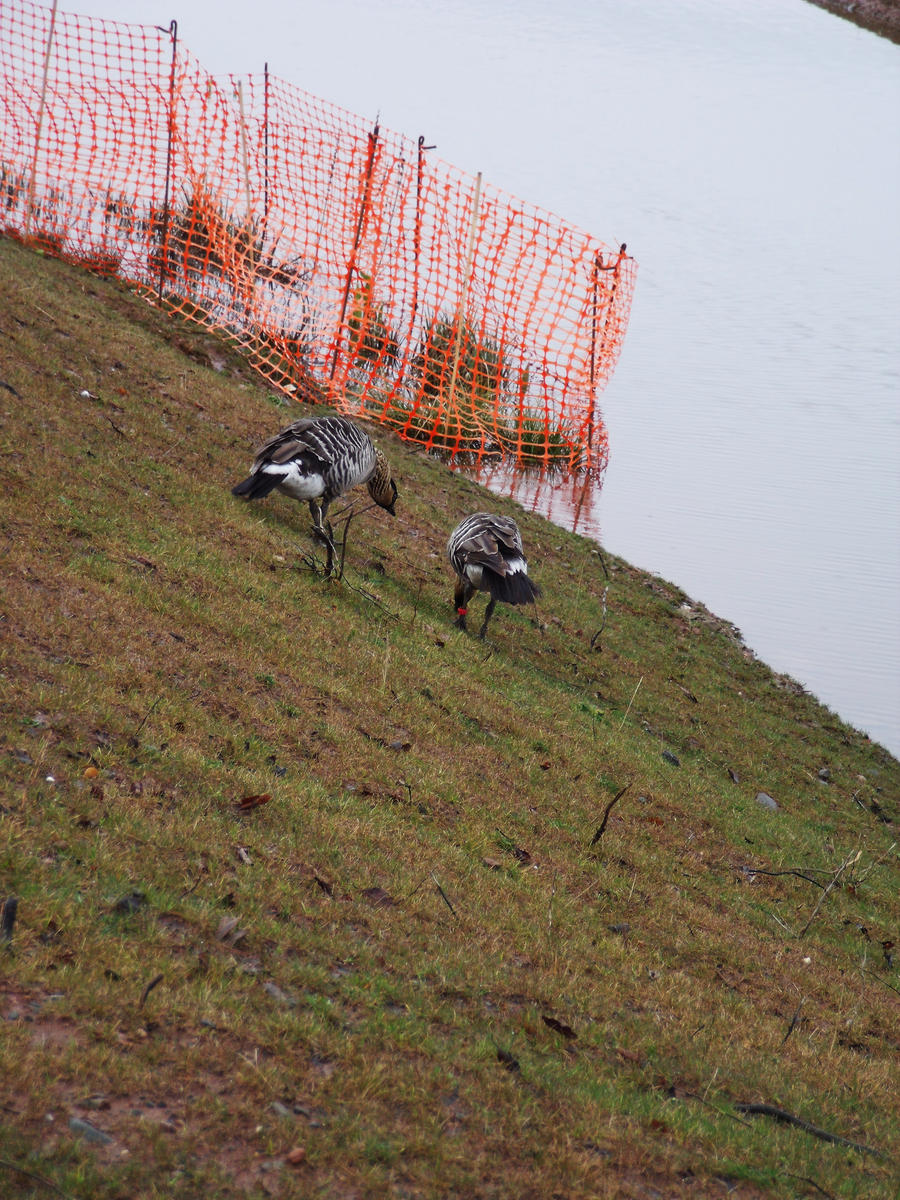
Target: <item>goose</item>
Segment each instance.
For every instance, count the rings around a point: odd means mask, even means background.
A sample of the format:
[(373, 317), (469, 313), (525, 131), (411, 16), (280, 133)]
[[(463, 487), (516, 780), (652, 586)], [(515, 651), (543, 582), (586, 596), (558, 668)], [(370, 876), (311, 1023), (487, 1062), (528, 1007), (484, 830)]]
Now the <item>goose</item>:
[(387, 460), (365, 431), (347, 418), (339, 415), (296, 421), (265, 442), (257, 451), (249, 476), (231, 489), (234, 495), (249, 500), (262, 499), (275, 489), (294, 499), (308, 502), (315, 534), (327, 547), (326, 574), (332, 574), (334, 554), (333, 531), (326, 518), (330, 503), (358, 485), (365, 482), (373, 501), (393, 515), (398, 494)]
[(447, 547), (448, 558), (457, 575), (454, 600), (457, 611), (456, 626), (466, 631), (467, 604), (476, 590), (487, 591), (490, 595), (479, 637), (483, 640), (497, 600), (513, 605), (533, 603), (540, 594), (540, 588), (529, 578), (520, 532), (515, 521), (509, 517), (478, 512), (462, 520), (451, 533)]

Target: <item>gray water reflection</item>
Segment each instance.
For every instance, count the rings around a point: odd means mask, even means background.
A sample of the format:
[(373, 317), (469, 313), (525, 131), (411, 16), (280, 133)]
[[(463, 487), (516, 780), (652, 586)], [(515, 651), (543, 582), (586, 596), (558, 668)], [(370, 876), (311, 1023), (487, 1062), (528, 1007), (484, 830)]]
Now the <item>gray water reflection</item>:
[[(282, 0), (257, 0), (250, 24), (242, 0), (193, 0), (178, 12), (180, 35), (209, 70), (245, 73), (262, 67), (354, 112), (437, 145), (440, 156), (617, 244), (624, 240), (640, 265), (632, 322), (620, 365), (602, 401), (610, 433), (610, 466), (590, 530), (613, 552), (672, 581), (742, 630), (749, 645), (777, 670), (791, 673), (841, 715), (900, 753), (900, 429), (897, 400), (900, 395), (900, 141), (900, 48), (800, 0), (554, 0), (453, 0), (331, 0), (297, 14)], [(151, 0), (82, 0), (79, 11), (166, 26), (173, 13)], [(548, 510), (554, 520), (568, 520), (557, 496)]]

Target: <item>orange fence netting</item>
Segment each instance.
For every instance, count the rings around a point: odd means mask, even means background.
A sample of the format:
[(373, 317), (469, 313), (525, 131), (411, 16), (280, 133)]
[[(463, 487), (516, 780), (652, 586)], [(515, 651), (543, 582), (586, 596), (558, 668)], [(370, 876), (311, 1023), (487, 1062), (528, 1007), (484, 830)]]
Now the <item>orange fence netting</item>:
[(596, 400), (615, 366), (627, 326), (635, 275), (633, 258), (437, 159), (423, 143), (379, 128), (268, 75), (214, 79), (180, 46), (175, 21), (168, 30), (84, 18), (17, 0), (0, 4), (0, 227), (5, 233), (123, 279), (183, 313), (236, 339), (272, 384), (305, 400), (329, 402), (350, 415), (370, 416), (425, 446), (474, 462), (504, 457), (522, 465), (603, 470), (608, 442)]

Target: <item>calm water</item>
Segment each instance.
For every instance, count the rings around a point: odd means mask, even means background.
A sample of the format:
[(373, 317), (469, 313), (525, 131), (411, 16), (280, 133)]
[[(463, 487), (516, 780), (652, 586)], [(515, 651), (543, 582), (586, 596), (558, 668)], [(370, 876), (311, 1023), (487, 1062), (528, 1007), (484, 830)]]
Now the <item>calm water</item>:
[[(346, 108), (437, 145), (440, 156), (615, 243), (626, 241), (640, 264), (633, 318), (622, 361), (602, 401), (610, 431), (611, 463), (602, 493), (580, 526), (618, 555), (670, 579), (742, 630), (748, 644), (775, 669), (794, 675), (839, 714), (900, 753), (900, 141), (900, 48), (798, 0), (554, 0), (453, 0), (335, 0), (311, 6), (256, 0), (250, 20), (242, 0), (85, 0), (63, 6), (93, 15), (165, 27), (174, 15), (185, 43), (213, 73), (257, 73), (262, 68)], [(566, 505), (558, 498), (551, 516), (565, 524)]]

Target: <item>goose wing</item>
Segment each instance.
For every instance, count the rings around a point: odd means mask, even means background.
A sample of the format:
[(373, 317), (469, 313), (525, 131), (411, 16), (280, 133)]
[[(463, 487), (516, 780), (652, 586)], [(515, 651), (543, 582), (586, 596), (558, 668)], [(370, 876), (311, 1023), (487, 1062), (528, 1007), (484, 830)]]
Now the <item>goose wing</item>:
[(452, 564), (459, 574), (464, 574), (467, 565), (485, 567), (502, 576), (507, 574), (511, 563), (515, 563), (515, 570), (521, 570), (524, 557), (521, 538), (517, 525), (511, 518), (491, 514), (479, 513), (464, 520), (451, 537), (450, 554)]
[(304, 473), (322, 473), (330, 463), (330, 459), (324, 454), (318, 440), (308, 435), (315, 424), (314, 420), (304, 419), (293, 423), (268, 440), (258, 449), (252, 470), (256, 471), (270, 465), (283, 466), (298, 464)]

